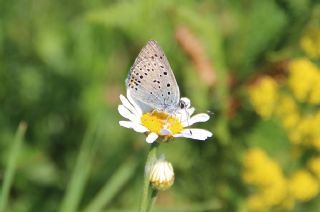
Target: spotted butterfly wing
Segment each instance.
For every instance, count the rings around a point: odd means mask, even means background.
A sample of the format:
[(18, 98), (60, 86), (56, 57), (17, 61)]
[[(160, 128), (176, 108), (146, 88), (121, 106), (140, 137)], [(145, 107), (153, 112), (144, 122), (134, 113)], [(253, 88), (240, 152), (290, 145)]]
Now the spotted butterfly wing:
[(131, 94), (133, 98), (145, 104), (150, 106), (154, 109), (160, 110), (168, 112), (173, 112), (178, 108), (180, 97), (179, 87), (178, 86), (176, 80), (169, 63), (163, 51), (156, 41), (151, 40), (143, 47), (130, 70), (128, 77), (126, 81), (127, 89), (129, 89)]

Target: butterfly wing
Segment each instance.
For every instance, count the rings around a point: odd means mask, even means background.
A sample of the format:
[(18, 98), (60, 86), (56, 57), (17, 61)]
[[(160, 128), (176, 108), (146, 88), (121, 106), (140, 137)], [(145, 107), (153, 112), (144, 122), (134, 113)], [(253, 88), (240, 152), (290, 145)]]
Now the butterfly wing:
[(128, 77), (126, 81), (127, 89), (129, 89), (132, 96), (137, 100), (152, 107), (153, 109), (157, 109), (167, 111), (171, 110), (177, 106), (180, 99), (180, 95), (179, 88), (177, 84), (176, 80), (169, 63), (163, 51), (156, 41), (151, 40), (143, 47), (130, 70)]

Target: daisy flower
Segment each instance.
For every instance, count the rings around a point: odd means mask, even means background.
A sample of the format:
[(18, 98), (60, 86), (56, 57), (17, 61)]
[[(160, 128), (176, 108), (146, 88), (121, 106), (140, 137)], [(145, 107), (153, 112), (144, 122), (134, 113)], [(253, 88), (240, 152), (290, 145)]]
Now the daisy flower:
[(195, 109), (191, 107), (190, 100), (184, 97), (182, 100), (187, 103), (187, 107), (178, 111), (174, 114), (170, 114), (160, 111), (153, 110), (149, 108), (145, 105), (140, 104), (132, 98), (129, 91), (127, 91), (127, 97), (120, 95), (120, 99), (122, 104), (118, 106), (118, 110), (121, 116), (127, 119), (127, 121), (120, 121), (119, 124), (123, 127), (132, 129), (137, 132), (147, 134), (146, 142), (151, 143), (155, 142), (159, 137), (165, 140), (172, 138), (176, 138), (181, 137), (189, 138), (197, 140), (206, 140), (207, 138), (212, 136), (212, 133), (208, 131), (203, 129), (193, 128), (187, 128), (192, 125), (199, 122), (205, 122), (209, 120), (209, 115), (205, 113), (201, 113), (193, 116)]

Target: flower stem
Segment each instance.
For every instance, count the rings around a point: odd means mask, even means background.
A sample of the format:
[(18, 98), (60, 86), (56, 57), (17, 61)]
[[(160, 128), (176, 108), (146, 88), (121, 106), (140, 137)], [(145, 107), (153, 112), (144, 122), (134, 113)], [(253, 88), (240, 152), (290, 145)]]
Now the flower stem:
[(155, 142), (156, 143), (151, 144), (151, 146), (149, 150), (145, 167), (144, 184), (142, 196), (140, 204), (139, 212), (149, 212), (152, 206), (155, 201), (157, 195), (157, 191), (150, 186), (149, 178), (150, 170), (150, 169), (152, 166), (157, 157), (157, 153), (158, 147), (159, 144)]

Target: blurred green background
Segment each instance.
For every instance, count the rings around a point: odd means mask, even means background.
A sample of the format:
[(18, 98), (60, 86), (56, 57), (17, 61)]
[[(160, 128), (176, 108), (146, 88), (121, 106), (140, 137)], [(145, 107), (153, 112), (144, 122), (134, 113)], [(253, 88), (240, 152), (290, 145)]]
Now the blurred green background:
[[(120, 127), (118, 123), (122, 118), (117, 111), (120, 94), (125, 94), (125, 78), (138, 53), (149, 39), (157, 40), (166, 53), (177, 79), (182, 95), (190, 98), (197, 112), (212, 111), (210, 122), (196, 126), (212, 131), (215, 135), (206, 142), (198, 142), (185, 139), (177, 139), (161, 146), (161, 151), (174, 166), (176, 177), (175, 184), (170, 190), (160, 193), (155, 206), (155, 211), (245, 211), (258, 209), (248, 204), (248, 196), (261, 188), (243, 182), (243, 156), (249, 148), (260, 147), (283, 168), (284, 175), (291, 175), (293, 160), (296, 167), (305, 167), (305, 159), (318, 154), (319, 150), (290, 143), (290, 138), (285, 128), (280, 127), (276, 117), (261, 117), (252, 106), (247, 95), (247, 85), (262, 75), (268, 75), (285, 83), (287, 75), (287, 61), (302, 56), (310, 58), (315, 64), (319, 64), (319, 55), (311, 56), (301, 45), (301, 39), (310, 28), (315, 29), (315, 37), (319, 38), (320, 3), (315, 0), (247, 0), (211, 1), (207, 0), (167, 1), (156, 0), (134, 1), (120, 1), (100, 0), (84, 1), (20, 0), (8, 1), (0, 0), (0, 185), (3, 190), (5, 174), (11, 157), (15, 173), (8, 198), (1, 197), (6, 204), (6, 211), (137, 211), (142, 190), (144, 167), (148, 146), (145, 140), (145, 135)], [(282, 200), (263, 207), (265, 209), (314, 211), (320, 207), (318, 193), (307, 199), (297, 200), (289, 207), (282, 207)], [(20, 121), (25, 121), (29, 127), (19, 148), (19, 137), (14, 136)], [(312, 105), (312, 111), (319, 110), (319, 103)], [(299, 156), (291, 157), (297, 151), (303, 152)], [(287, 86), (283, 85), (283, 92), (287, 92)], [(311, 43), (309, 47), (320, 45), (316, 43)], [(13, 156), (16, 149), (17, 157)]]

